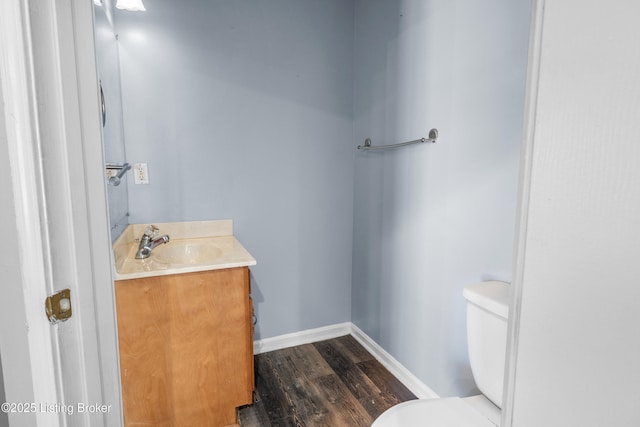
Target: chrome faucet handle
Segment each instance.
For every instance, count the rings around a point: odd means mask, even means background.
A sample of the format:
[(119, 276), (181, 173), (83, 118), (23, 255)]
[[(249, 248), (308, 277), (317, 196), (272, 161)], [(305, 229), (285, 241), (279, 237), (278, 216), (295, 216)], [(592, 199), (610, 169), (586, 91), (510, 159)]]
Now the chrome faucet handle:
[(150, 237), (151, 239), (155, 239), (159, 234), (159, 228), (154, 225), (150, 225), (148, 226), (147, 226), (144, 232), (144, 235), (146, 235)]

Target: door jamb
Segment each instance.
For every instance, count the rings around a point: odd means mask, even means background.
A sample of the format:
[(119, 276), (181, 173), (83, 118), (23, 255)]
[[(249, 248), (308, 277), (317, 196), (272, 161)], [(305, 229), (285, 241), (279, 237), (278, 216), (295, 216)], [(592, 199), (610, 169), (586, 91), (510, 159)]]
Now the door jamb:
[[(93, 27), (93, 5), (91, 1), (71, 0), (50, 2), (44, 7), (22, 0), (3, 0), (0, 4), (0, 38), (3, 53), (0, 57), (1, 123), (0, 143), (6, 144), (9, 156), (2, 164), (10, 169), (11, 205), (6, 217), (15, 223), (6, 225), (16, 238), (15, 245), (19, 255), (18, 265), (10, 266), (10, 272), (20, 279), (9, 284), (18, 298), (1, 320), (16, 331), (24, 324), (22, 352), (29, 362), (23, 371), (16, 368), (9, 357), (3, 357), (7, 400), (48, 403), (61, 401), (62, 383), (55, 333), (44, 315), (44, 299), (53, 289), (47, 252), (47, 227), (55, 227), (46, 216), (47, 199), (54, 200), (58, 190), (45, 189), (38, 112), (36, 85), (38, 77), (33, 60), (40, 55), (50, 55), (63, 68), (76, 70), (73, 76), (61, 76), (60, 83), (47, 86), (46, 90), (63, 94), (63, 103), (53, 108), (75, 105), (78, 115), (67, 121), (64, 126), (74, 126), (70, 131), (81, 136), (82, 164), (67, 162), (71, 167), (79, 169), (77, 181), (60, 180), (58, 191), (78, 197), (65, 207), (89, 226), (87, 232), (74, 236), (82, 249), (89, 249), (90, 266), (76, 266), (79, 277), (86, 277), (89, 269), (91, 283), (87, 283), (82, 292), (96, 311), (85, 316), (91, 331), (84, 331), (85, 337), (95, 333), (98, 350), (90, 349), (85, 356), (86, 367), (98, 367), (100, 373), (90, 373), (100, 384), (85, 383), (80, 385), (86, 394), (88, 388), (100, 387), (102, 399), (112, 405), (111, 411), (97, 424), (122, 425), (121, 396), (111, 258), (101, 133)], [(47, 53), (31, 39), (32, 13), (40, 14), (38, 19), (49, 19), (54, 28), (58, 19), (69, 20), (72, 26), (73, 44), (64, 43), (53, 33), (57, 51)], [(37, 412), (30, 415), (9, 416), (17, 425), (58, 426), (65, 422), (61, 414)]]
[(532, 163), (535, 138), (535, 131), (542, 43), (542, 31), (544, 16), (545, 0), (532, 0), (531, 9), (530, 29), (524, 115), (523, 137), (520, 164), (520, 171), (518, 201), (518, 209), (516, 219), (514, 246), (513, 277), (511, 287), (511, 301), (509, 314), (503, 401), (501, 427), (513, 427), (513, 420), (514, 399), (516, 391), (516, 377), (520, 326), (521, 304), (523, 296), (524, 261), (526, 253), (529, 207), (532, 176)]

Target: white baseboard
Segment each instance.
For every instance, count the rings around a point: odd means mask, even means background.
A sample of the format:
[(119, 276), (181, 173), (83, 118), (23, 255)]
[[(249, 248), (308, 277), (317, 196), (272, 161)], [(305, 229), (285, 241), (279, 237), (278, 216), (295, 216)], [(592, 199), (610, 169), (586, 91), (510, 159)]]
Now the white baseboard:
[(254, 354), (258, 354), (281, 349), (315, 342), (347, 335), (351, 333), (351, 321), (339, 324), (331, 325), (324, 327), (316, 328), (259, 340), (254, 341)]
[(287, 334), (265, 339), (254, 341), (254, 355), (272, 351), (334, 338), (350, 334), (387, 369), (415, 395), (420, 399), (439, 398), (437, 394), (420, 380), (358, 327), (349, 321), (344, 323)]
[(392, 356), (371, 338), (353, 323), (351, 323), (351, 335), (388, 370), (392, 374), (401, 382), (419, 399), (425, 399), (440, 398), (436, 393), (413, 374), (396, 359)]

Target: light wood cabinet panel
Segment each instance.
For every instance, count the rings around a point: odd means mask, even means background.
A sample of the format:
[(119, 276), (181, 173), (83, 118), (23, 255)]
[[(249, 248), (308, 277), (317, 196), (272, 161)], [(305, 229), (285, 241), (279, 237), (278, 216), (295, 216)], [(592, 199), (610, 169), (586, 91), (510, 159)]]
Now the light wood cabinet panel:
[(116, 293), (119, 343), (125, 426), (205, 426), (220, 427), (236, 424), (236, 407), (251, 403), (254, 384), (253, 365), (252, 309), (249, 294), (249, 271), (247, 267), (128, 280), (116, 281)]

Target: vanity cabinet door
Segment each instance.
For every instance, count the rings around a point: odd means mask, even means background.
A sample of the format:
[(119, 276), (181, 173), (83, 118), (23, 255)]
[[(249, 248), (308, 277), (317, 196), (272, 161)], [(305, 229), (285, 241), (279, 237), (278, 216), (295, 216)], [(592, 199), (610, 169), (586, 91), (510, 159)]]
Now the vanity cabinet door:
[(236, 407), (252, 403), (253, 381), (253, 344), (249, 287), (249, 271), (247, 267), (128, 280), (116, 282), (116, 293), (119, 342), (125, 425), (190, 426), (207, 426), (220, 427), (236, 424)]

